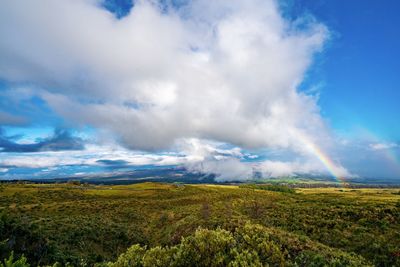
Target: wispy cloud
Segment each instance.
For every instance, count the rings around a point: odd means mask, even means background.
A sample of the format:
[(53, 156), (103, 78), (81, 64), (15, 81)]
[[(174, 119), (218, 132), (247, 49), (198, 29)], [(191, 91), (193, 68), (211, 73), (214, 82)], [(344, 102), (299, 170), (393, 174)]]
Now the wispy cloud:
[(389, 143), (373, 143), (369, 144), (369, 147), (373, 150), (383, 150), (396, 148), (400, 147), (399, 144), (391, 142)]

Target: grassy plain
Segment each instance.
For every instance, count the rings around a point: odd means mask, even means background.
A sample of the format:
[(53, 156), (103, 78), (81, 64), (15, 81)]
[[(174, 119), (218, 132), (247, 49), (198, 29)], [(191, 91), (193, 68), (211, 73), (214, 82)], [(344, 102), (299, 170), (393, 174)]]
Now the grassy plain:
[(192, 235), (199, 227), (207, 229), (224, 229), (232, 231), (249, 223), (266, 227), (273, 233), (293, 235), (299, 240), (306, 239), (320, 246), (361, 257), (370, 264), (377, 266), (400, 266), (400, 189), (371, 189), (325, 188), (297, 189), (293, 192), (279, 192), (232, 185), (192, 185), (149, 183), (130, 185), (106, 185), (42, 184), (0, 184), (0, 257), (5, 258), (13, 251), (18, 255), (24, 254), (33, 265), (41, 265), (70, 262), (74, 265), (92, 265), (97, 262), (114, 261), (132, 245), (137, 244), (148, 247), (163, 246), (171, 247), (180, 243), (182, 238)]

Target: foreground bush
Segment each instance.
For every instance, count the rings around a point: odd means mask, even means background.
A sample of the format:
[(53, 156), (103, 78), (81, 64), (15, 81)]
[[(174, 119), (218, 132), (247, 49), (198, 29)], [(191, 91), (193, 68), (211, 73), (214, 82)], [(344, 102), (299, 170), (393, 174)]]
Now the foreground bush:
[(115, 267), (142, 266), (261, 266), (371, 266), (366, 260), (359, 256), (343, 252), (312, 241), (305, 237), (301, 237), (276, 229), (248, 223), (232, 232), (221, 229), (209, 230), (200, 228), (191, 236), (182, 239), (179, 245), (168, 247), (159, 246), (151, 248), (138, 245), (132, 246), (118, 258), (116, 262), (106, 264), (102, 266)]
[(14, 253), (12, 252), (9, 257), (10, 258), (6, 259), (2, 262), (0, 262), (0, 267), (28, 267), (31, 266), (27, 263), (27, 259), (23, 256), (21, 256), (21, 258), (14, 260)]

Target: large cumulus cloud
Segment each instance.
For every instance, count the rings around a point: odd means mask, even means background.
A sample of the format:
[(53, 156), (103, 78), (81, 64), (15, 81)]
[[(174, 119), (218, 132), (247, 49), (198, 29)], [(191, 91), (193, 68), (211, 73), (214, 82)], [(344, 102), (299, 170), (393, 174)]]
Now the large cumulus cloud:
[[(13, 82), (27, 82), (36, 86), (36, 92), (52, 109), (72, 123), (91, 126), (111, 132), (127, 148), (151, 151), (170, 148), (189, 138), (217, 141), (248, 149), (286, 149), (310, 158), (312, 153), (298, 138), (304, 135), (313, 142), (329, 150), (330, 133), (321, 117), (316, 99), (297, 90), (315, 54), (321, 50), (329, 32), (323, 25), (308, 17), (292, 21), (283, 17), (276, 0), (225, 0), (215, 1), (197, 0), (189, 1), (178, 8), (173, 6), (161, 7), (156, 1), (146, 0), (136, 1), (132, 11), (120, 20), (102, 8), (98, 1), (91, 0), (39, 1), (5, 0), (0, 5), (0, 78)], [(249, 173), (243, 168), (241, 173)]]

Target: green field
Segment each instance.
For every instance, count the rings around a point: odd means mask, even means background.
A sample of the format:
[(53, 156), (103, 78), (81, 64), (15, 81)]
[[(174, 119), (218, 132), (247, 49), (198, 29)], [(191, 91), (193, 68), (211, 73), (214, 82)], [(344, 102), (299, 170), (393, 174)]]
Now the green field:
[(52, 265), (57, 262), (61, 265), (86, 266), (100, 265), (115, 266), (167, 266), (186, 266), (190, 265), (207, 266), (254, 266), (374, 266), (400, 266), (400, 189), (370, 189), (326, 188), (298, 189), (285, 191), (274, 187), (211, 185), (181, 185), (148, 183), (114, 186), (59, 184), (10, 184), (0, 184), (0, 257), (4, 259), (9, 257), (13, 250), (16, 259), (23, 254), (32, 266)]

